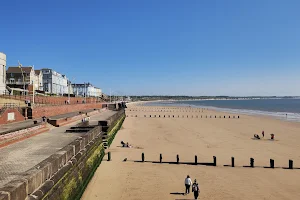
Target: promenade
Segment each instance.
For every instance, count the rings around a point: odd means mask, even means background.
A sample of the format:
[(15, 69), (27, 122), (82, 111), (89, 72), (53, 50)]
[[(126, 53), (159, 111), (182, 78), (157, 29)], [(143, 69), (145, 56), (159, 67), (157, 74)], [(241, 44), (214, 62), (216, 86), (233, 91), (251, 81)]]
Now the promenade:
[[(63, 147), (82, 135), (83, 133), (65, 133), (65, 131), (81, 121), (79, 120), (65, 126), (61, 127), (54, 127), (49, 131), (13, 144), (7, 146), (0, 149), (0, 187), (12, 180), (19, 177), (19, 174), (24, 172), (30, 169)], [(105, 110), (98, 114), (94, 115), (90, 117), (90, 125), (97, 125), (98, 120), (104, 120), (116, 113), (115, 111)]]

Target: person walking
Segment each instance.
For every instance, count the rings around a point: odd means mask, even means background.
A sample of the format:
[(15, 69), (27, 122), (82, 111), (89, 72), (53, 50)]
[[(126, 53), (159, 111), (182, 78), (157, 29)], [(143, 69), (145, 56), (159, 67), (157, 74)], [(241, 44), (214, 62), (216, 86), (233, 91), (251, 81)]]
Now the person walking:
[(191, 179), (189, 175), (188, 174), (185, 180), (185, 188), (186, 186), (185, 194), (189, 194), (191, 185), (192, 185), (192, 183)]
[(193, 184), (192, 187), (192, 192), (194, 192), (194, 196), (195, 200), (198, 199), (198, 198), (200, 191), (198, 184), (196, 179), (195, 179)]

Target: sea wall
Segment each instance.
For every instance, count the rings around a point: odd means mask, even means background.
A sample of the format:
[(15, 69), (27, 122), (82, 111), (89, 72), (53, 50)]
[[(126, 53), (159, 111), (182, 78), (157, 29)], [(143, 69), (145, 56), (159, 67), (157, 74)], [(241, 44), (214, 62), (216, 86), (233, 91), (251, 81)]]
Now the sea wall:
[(35, 118), (40, 118), (44, 116), (49, 117), (73, 112), (86, 110), (91, 109), (98, 109), (102, 108), (102, 104), (100, 103), (89, 103), (91, 104), (86, 104), (68, 105), (52, 106), (48, 106), (34, 107), (32, 110), (32, 117)]
[[(83, 136), (75, 140), (31, 169), (21, 174), (21, 178), (12, 181), (0, 188), (0, 200), (63, 200), (75, 200), (80, 198), (90, 179), (101, 162), (104, 155), (104, 148), (102, 142), (103, 128), (100, 126), (96, 126)], [(109, 135), (115, 135), (116, 131), (121, 127), (122, 123), (125, 118), (125, 114), (124, 110), (121, 110), (107, 120)]]

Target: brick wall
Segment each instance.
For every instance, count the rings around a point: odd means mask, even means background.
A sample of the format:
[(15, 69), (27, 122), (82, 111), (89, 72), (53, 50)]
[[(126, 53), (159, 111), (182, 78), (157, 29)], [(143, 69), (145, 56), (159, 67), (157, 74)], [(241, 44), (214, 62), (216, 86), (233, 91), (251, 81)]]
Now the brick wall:
[[(19, 109), (11, 108), (3, 108), (2, 110), (1, 108), (0, 120), (0, 124), (5, 124), (15, 122), (24, 121), (25, 119), (23, 115), (17, 110)], [(10, 120), (9, 122), (8, 117), (8, 113), (14, 113), (14, 120)]]
[(91, 109), (98, 109), (102, 108), (102, 104), (100, 103), (92, 103), (90, 104), (86, 104), (68, 105), (48, 106), (36, 107), (33, 108), (32, 114), (33, 118), (39, 118), (43, 116), (49, 117), (59, 115), (73, 112), (86, 110)]
[[(58, 96), (60, 97), (50, 96), (35, 96), (35, 103), (38, 104), (47, 104), (60, 105), (64, 105), (65, 103), (68, 99), (68, 97), (64, 97)], [(28, 100), (30, 100), (32, 103), (32, 96), (25, 96), (27, 97), (22, 96), (18, 96), (10, 95), (12, 96), (6, 95), (2, 95), (0, 96), (1, 98), (10, 99), (14, 99), (23, 101)], [(85, 99), (84, 97), (70, 97), (70, 104), (82, 104), (82, 100), (83, 102)], [(91, 97), (86, 98), (86, 100), (87, 103), (95, 103), (97, 100), (98, 99)]]

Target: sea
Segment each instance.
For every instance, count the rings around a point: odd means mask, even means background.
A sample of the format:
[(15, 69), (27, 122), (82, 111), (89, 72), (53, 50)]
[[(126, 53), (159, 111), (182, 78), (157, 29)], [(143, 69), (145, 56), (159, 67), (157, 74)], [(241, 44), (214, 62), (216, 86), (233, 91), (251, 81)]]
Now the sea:
[(236, 114), (257, 115), (271, 116), (283, 120), (300, 122), (300, 98), (295, 99), (254, 99), (248, 100), (250, 99), (242, 100), (200, 100), (178, 101), (169, 101), (149, 102), (144, 105), (153, 106), (187, 106), (212, 109), (218, 111), (222, 111)]

